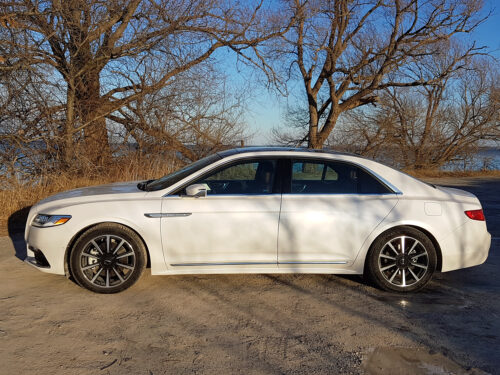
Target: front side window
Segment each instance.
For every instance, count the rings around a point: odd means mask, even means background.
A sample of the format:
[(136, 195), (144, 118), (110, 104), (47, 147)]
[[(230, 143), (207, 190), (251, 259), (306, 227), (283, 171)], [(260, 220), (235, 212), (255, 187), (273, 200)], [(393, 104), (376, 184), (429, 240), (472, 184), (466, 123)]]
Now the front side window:
[(380, 194), (391, 193), (391, 191), (376, 179), (359, 167), (347, 163), (335, 162), (299, 161), (293, 161), (292, 165), (291, 194)]
[(207, 195), (219, 195), (244, 194), (248, 195), (271, 194), (273, 190), (273, 186), (276, 172), (276, 160), (259, 160), (255, 161), (246, 161), (218, 170), (218, 171), (195, 182), (199, 184), (207, 184)]
[(202, 169), (221, 159), (217, 154), (213, 154), (188, 165), (183, 168), (161, 178), (148, 182), (145, 187), (147, 191), (152, 191), (161, 190), (166, 188), (178, 182), (191, 174)]

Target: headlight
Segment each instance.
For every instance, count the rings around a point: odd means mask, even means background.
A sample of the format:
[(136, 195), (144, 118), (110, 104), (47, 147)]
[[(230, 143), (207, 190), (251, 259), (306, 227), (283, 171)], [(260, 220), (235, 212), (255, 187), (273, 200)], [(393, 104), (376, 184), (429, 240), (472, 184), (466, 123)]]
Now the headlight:
[(52, 215), (38, 214), (33, 220), (32, 225), (38, 227), (49, 227), (61, 225), (65, 223), (71, 219), (71, 215)]

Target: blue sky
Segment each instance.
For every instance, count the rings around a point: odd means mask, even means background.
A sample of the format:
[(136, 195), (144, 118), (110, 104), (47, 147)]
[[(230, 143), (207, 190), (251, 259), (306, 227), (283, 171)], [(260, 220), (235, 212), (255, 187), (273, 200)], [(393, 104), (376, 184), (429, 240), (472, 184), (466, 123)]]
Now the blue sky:
[[(252, 145), (258, 145), (267, 144), (272, 141), (270, 136), (272, 129), (283, 125), (283, 117), (285, 110), (287, 99), (270, 92), (261, 86), (253, 89), (254, 94), (249, 103), (249, 107), (246, 117), (246, 121), (249, 127), (249, 132), (254, 134), (248, 142)], [(483, 23), (470, 35), (466, 37), (471, 40), (475, 40), (478, 46), (487, 46), (490, 53), (497, 58), (500, 64), (500, 0), (486, 0), (483, 12), (485, 15), (491, 11), (491, 16)], [(234, 74), (238, 74), (235, 70)]]

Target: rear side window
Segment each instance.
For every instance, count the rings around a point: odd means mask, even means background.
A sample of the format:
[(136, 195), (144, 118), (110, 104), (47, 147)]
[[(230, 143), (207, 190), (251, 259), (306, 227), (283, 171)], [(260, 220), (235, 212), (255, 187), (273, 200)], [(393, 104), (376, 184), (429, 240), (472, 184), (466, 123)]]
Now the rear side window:
[(379, 194), (392, 193), (388, 188), (364, 170), (352, 164), (340, 162), (324, 162), (300, 160), (292, 161), (291, 188), (291, 194)]

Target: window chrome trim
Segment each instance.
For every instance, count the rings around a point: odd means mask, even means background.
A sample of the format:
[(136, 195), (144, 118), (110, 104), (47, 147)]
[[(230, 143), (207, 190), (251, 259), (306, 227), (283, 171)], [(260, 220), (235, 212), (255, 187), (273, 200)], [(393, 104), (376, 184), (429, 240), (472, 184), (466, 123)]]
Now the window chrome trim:
[[(301, 194), (304, 195), (316, 195), (320, 194), (327, 195), (360, 195), (358, 196), (373, 195), (377, 196), (380, 195), (402, 195), (403, 193), (396, 187), (384, 178), (375, 172), (363, 165), (358, 162), (350, 160), (343, 160), (332, 158), (320, 158), (311, 156), (307, 157), (300, 158), (291, 158), (292, 168), (294, 163), (303, 161), (310, 162), (322, 163), (326, 164), (330, 162), (335, 162), (349, 165), (354, 166), (362, 170), (369, 175), (377, 180), (392, 192), (380, 193), (341, 193), (343, 194), (335, 193), (313, 193)], [(300, 195), (300, 193), (290, 193), (285, 194)], [(290, 171), (290, 175), (293, 173)]]
[[(290, 151), (284, 150), (276, 150), (279, 152), (272, 151), (252, 151), (251, 156), (244, 153), (236, 153), (225, 156), (211, 164), (197, 171), (174, 184), (164, 189), (168, 191), (163, 194), (161, 198), (178, 197), (180, 196), (173, 193), (186, 187), (199, 178), (206, 174), (210, 174), (220, 167), (230, 166), (230, 164), (251, 159), (272, 159), (276, 160), (283, 159), (292, 161), (297, 160), (309, 160), (321, 162), (340, 162), (350, 164), (362, 169), (390, 189), (393, 192), (374, 194), (358, 194), (361, 195), (401, 195), (404, 193), (394, 185), (374, 171), (360, 163), (360, 161), (339, 159), (335, 156), (352, 156), (358, 158), (369, 160), (358, 155), (346, 153), (336, 153), (326, 150), (323, 155), (312, 153), (305, 155), (300, 155), (301, 152), (311, 152), (306, 148), (305, 150)], [(380, 162), (376, 162), (401, 173), (408, 175), (396, 169), (388, 166)], [(220, 196), (226, 196), (228, 195), (217, 194)], [(410, 176), (418, 181), (423, 182), (411, 176)], [(276, 195), (281, 193), (272, 193)], [(252, 195), (243, 195), (247, 197)], [(253, 154), (255, 152), (258, 154)]]
[(258, 198), (267, 197), (274, 197), (279, 196), (279, 197), (283, 194), (279, 193), (264, 193), (260, 194), (218, 194), (208, 195), (205, 197), (193, 197), (185, 195), (171, 195), (162, 197), (162, 198), (169, 199), (191, 199), (189, 198), (198, 199), (203, 199), (201, 200), (220, 198), (235, 197), (233, 198), (244, 197), (250, 198), (254, 197)]
[[(396, 187), (384, 178), (378, 174), (370, 170), (365, 167), (362, 168), (360, 165), (357, 166), (363, 169), (374, 177), (376, 178), (388, 187), (397, 195), (402, 195), (403, 193)], [(377, 195), (392, 194), (390, 193), (381, 193), (377, 194), (370, 194), (370, 195)], [(368, 193), (364, 195), (369, 195)]]
[[(224, 168), (239, 164), (241, 162), (258, 162), (262, 160), (274, 160), (278, 162), (279, 159), (287, 158), (286, 156), (280, 155), (253, 155), (236, 154), (228, 156), (228, 161), (224, 158), (216, 162), (199, 171), (195, 172), (191, 175), (186, 177), (184, 182), (179, 184), (169, 192), (162, 195), (162, 198), (173, 197), (179, 197), (179, 195), (175, 193), (184, 189), (199, 179), (212, 174)], [(280, 193), (246, 194), (238, 194), (241, 196), (268, 195), (275, 194), (282, 194)], [(275, 180), (278, 170), (278, 164), (276, 162), (275, 172)], [(222, 194), (215, 194), (211, 196), (229, 196)], [(273, 189), (276, 182), (277, 181), (273, 181)], [(235, 193), (230, 195), (236, 195)]]

